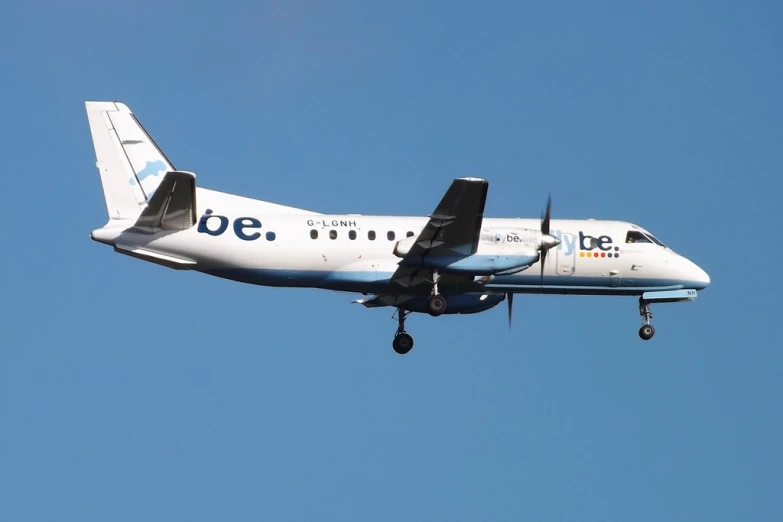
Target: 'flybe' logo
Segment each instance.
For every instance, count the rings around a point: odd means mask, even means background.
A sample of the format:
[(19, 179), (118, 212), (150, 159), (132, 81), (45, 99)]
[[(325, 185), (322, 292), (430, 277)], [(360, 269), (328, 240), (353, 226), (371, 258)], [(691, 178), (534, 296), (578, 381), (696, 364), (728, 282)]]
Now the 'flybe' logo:
[(557, 248), (565, 256), (569, 256), (573, 254), (578, 246), (580, 257), (601, 258), (612, 257), (616, 258), (620, 256), (620, 247), (613, 245), (613, 241), (611, 237), (607, 235), (603, 235), (596, 237), (588, 235), (581, 231), (578, 234), (578, 245), (576, 235), (571, 233), (567, 233), (557, 230), (551, 232), (561, 241)]

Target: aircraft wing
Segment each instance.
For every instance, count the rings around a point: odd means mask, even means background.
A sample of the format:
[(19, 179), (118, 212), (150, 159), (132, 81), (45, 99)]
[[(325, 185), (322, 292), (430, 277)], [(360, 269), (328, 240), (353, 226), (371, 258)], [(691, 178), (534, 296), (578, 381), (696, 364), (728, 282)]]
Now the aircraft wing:
[[(475, 253), (478, 247), (488, 186), (488, 181), (478, 178), (462, 178), (454, 180), (430, 217), (429, 221), (401, 261), (390, 281), (405, 287), (413, 286), (426, 281), (431, 277), (431, 270), (422, 268), (425, 256), (466, 257)], [(463, 275), (459, 280), (470, 280)]]

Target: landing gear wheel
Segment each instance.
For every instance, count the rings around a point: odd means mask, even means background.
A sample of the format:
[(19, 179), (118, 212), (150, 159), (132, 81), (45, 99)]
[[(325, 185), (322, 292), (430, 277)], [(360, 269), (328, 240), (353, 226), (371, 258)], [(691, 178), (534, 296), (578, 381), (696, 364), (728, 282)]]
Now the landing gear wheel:
[(646, 341), (651, 339), (654, 335), (655, 331), (654, 327), (650, 323), (653, 317), (653, 315), (650, 309), (650, 304), (641, 297), (639, 299), (639, 313), (643, 320), (643, 324), (638, 332), (641, 339)]
[(395, 352), (401, 355), (405, 355), (413, 348), (414, 342), (412, 336), (405, 332), (401, 332), (394, 336), (393, 344), (393, 348)]
[(405, 355), (413, 348), (414, 342), (412, 336), (405, 331), (405, 319), (411, 312), (398, 308), (396, 314), (398, 322), (398, 327), (394, 337), (392, 345), (395, 352), (401, 355)]
[(641, 339), (646, 341), (651, 339), (655, 335), (655, 330), (653, 326), (649, 324), (646, 324), (641, 327), (639, 331), (639, 335)]
[(439, 316), (445, 312), (447, 305), (446, 299), (441, 295), (439, 294), (438, 283), (441, 276), (436, 268), (433, 272), (433, 286), (431, 294), (428, 300), (427, 309), (429, 315), (435, 317)]
[(427, 308), (428, 308), (428, 313), (432, 316), (439, 316), (445, 312), (447, 305), (447, 301), (442, 295), (434, 294), (429, 297)]

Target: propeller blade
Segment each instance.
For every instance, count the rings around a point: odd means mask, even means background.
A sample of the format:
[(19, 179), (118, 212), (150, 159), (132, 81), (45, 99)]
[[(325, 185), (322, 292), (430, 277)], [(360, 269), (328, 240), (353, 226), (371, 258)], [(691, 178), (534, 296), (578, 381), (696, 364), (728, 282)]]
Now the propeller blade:
[[(550, 236), (551, 209), (552, 197), (551, 199), (551, 192), (548, 197), (545, 213), (542, 217), (541, 226), (541, 232), (543, 237)], [(550, 241), (545, 247), (542, 238), (542, 247), (540, 251), (540, 273), (541, 283), (543, 286), (543, 278), (546, 258), (548, 249), (552, 247), (551, 240), (549, 237)]]
[(513, 298), (514, 294), (512, 293), (508, 293), (507, 295), (508, 309), (508, 317), (509, 331), (511, 328), (512, 320)]
[(548, 235), (550, 232), (551, 208), (551, 193), (548, 198), (546, 209), (541, 225), (541, 230), (542, 234)]

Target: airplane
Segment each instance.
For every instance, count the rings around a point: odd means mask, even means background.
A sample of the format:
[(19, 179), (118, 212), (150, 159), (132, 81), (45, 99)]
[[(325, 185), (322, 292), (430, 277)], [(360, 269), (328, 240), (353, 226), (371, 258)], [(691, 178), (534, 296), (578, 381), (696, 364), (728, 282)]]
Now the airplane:
[(514, 294), (614, 295), (639, 297), (640, 339), (650, 340), (654, 334), (650, 304), (693, 301), (710, 283), (710, 276), (692, 261), (675, 252), (647, 230), (630, 222), (587, 219), (551, 219), (551, 196), (540, 219), (483, 217), (489, 182), (473, 177), (454, 179), (432, 212), (424, 217), (320, 213), (197, 187), (194, 172), (177, 170), (126, 105), (120, 102), (86, 101), (86, 109), (109, 220), (90, 234), (92, 240), (112, 246), (116, 252), (174, 269), (194, 271), (239, 282), (272, 287), (304, 287), (363, 294), (355, 302), (368, 308), (391, 307), (398, 325), (391, 344), (397, 354), (407, 354), (415, 344), (404, 323), (412, 312), (432, 315), (481, 313), (506, 301), (510, 328)]

